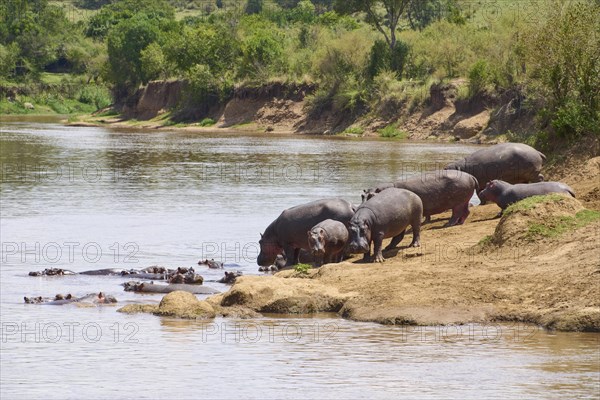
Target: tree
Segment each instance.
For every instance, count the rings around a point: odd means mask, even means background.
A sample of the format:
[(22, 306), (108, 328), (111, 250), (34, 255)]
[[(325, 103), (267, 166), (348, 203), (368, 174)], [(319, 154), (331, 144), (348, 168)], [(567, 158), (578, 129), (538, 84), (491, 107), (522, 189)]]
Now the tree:
[(131, 89), (135, 89), (144, 79), (144, 75), (141, 56), (143, 50), (158, 39), (160, 32), (155, 20), (149, 19), (146, 15), (142, 14), (121, 22), (110, 31), (107, 42), (111, 80), (116, 84), (116, 93), (117, 97), (128, 94)]
[(391, 50), (395, 48), (397, 43), (396, 34), (396, 29), (403, 14), (407, 11), (408, 7), (413, 0), (336, 0), (335, 7), (336, 11), (347, 14), (349, 13), (364, 12), (366, 15), (366, 21), (383, 34), (386, 41)]

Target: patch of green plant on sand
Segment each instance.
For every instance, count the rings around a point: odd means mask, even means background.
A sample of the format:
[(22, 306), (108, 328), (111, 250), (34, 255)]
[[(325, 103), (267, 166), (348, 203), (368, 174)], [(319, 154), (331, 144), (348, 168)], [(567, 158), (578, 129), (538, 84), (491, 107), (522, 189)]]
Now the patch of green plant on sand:
[(301, 264), (297, 264), (294, 268), (295, 271), (302, 274), (307, 274), (310, 269), (312, 269), (312, 266), (309, 264), (299, 263)]
[(542, 223), (531, 223), (525, 238), (531, 241), (540, 238), (550, 238), (559, 236), (566, 232), (578, 229), (600, 219), (600, 212), (586, 209), (579, 212), (573, 217), (560, 217), (553, 221)]
[(554, 203), (559, 202), (565, 198), (565, 197), (559, 194), (550, 194), (548, 195), (532, 196), (513, 204), (506, 208), (503, 214), (506, 216), (516, 212), (527, 210), (534, 208), (536, 204), (545, 203)]

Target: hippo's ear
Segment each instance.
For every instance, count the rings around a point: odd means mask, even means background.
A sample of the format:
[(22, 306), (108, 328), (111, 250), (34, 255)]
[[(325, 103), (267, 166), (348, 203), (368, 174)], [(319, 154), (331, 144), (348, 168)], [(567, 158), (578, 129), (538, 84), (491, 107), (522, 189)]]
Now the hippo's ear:
[(263, 238), (263, 233), (259, 233), (261, 238)]

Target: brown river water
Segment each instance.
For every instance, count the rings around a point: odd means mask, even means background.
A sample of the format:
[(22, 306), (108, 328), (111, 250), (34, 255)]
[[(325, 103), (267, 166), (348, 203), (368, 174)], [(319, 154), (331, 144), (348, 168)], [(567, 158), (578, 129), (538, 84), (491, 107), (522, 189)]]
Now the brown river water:
[[(1, 399), (26, 398), (62, 399), (69, 398), (360, 398), (545, 398), (598, 397), (600, 392), (600, 334), (548, 332), (531, 325), (515, 324), (430, 327), (394, 327), (343, 320), (334, 315), (284, 317), (273, 315), (251, 320), (186, 321), (145, 315), (122, 315), (112, 306), (95, 307), (24, 305), (23, 296), (53, 296), (57, 293), (80, 295), (101, 291), (118, 297), (119, 304), (160, 301), (161, 295), (142, 295), (122, 291), (123, 278), (95, 276), (29, 277), (27, 272), (57, 266), (78, 272), (102, 268), (141, 268), (152, 265), (193, 266), (201, 257), (225, 260), (227, 270), (239, 270), (246, 274), (259, 274), (255, 261), (259, 234), (285, 208), (319, 198), (339, 196), (359, 204), (361, 191), (371, 185), (439, 167), (476, 149), (465, 144), (421, 143), (346, 138), (127, 130), (99, 128), (66, 127), (51, 119), (4, 119), (0, 120), (1, 202), (1, 243), (0, 296), (1, 313), (0, 392)], [(216, 282), (224, 272), (196, 267), (207, 285), (222, 291), (228, 288)]]

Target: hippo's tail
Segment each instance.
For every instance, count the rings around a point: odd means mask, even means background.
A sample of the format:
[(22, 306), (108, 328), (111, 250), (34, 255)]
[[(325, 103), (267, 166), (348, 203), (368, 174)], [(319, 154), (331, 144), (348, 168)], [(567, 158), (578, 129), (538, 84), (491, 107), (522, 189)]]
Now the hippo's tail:
[(576, 198), (575, 192), (572, 188), (568, 188), (568, 193), (574, 198)]

